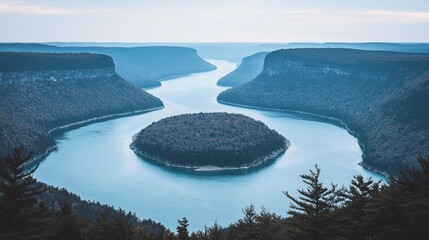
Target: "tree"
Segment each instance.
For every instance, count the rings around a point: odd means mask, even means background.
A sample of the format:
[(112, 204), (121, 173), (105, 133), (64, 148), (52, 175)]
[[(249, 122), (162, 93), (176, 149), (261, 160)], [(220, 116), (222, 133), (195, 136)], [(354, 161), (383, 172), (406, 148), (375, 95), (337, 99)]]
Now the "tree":
[(189, 227), (188, 221), (186, 217), (185, 217), (180, 220), (178, 220), (179, 225), (178, 225), (177, 229), (178, 235), (178, 239), (181, 240), (189, 240), (189, 233), (187, 229), (188, 225)]
[(323, 186), (319, 179), (320, 169), (315, 165), (315, 171), (311, 170), (309, 175), (304, 174), (300, 175), (304, 183), (308, 186), (306, 190), (297, 190), (301, 195), (300, 197), (296, 198), (292, 196), (287, 192), (283, 192), (292, 202), (290, 206), (290, 210), (288, 212), (291, 216), (290, 222), (292, 226), (289, 230), (292, 236), (297, 239), (315, 239), (313, 240), (327, 239), (332, 232), (330, 228), (335, 218), (334, 210), (336, 210), (338, 202), (341, 200), (338, 196), (338, 192), (335, 185), (332, 185), (330, 189)]
[(56, 224), (58, 227), (56, 234), (55, 239), (60, 240), (77, 240), (81, 239), (81, 235), (79, 230), (78, 223), (76, 219), (73, 215), (73, 209), (71, 204), (67, 202), (63, 202), (65, 203), (60, 203), (60, 211), (57, 216), (56, 220)]
[(36, 239), (46, 237), (46, 230), (50, 220), (49, 213), (37, 199), (36, 197), (45, 191), (44, 186), (31, 176), (36, 170), (38, 165), (31, 167), (29, 163), (32, 153), (25, 153), (22, 147), (20, 148), (15, 148), (11, 156), (0, 159), (0, 239)]
[(266, 240), (283, 239), (283, 237), (279, 238), (278, 238), (277, 234), (280, 230), (281, 228), (281, 224), (282, 220), (281, 217), (274, 213), (269, 212), (266, 208), (262, 207), (260, 212), (259, 213), (256, 217), (256, 226), (258, 233), (259, 238), (262, 239)]
[(377, 229), (377, 235), (378, 239), (426, 239), (429, 226), (429, 157), (418, 159), (420, 169), (415, 168), (402, 171), (400, 175), (396, 177), (391, 177), (388, 185), (382, 187), (380, 192), (377, 196), (374, 204), (371, 208), (370, 220), (373, 228)]
[(256, 224), (257, 214), (255, 210), (254, 205), (249, 205), (251, 206), (246, 207), (242, 210), (244, 215), (244, 217), (233, 224), (230, 225), (230, 229), (229, 236), (230, 239), (243, 240), (259, 239), (258, 238), (258, 230)]
[(372, 178), (370, 178), (366, 181), (361, 175), (356, 175), (352, 181), (348, 189), (340, 194), (345, 200), (345, 206), (340, 210), (341, 214), (340, 220), (341, 224), (341, 231), (346, 238), (352, 240), (367, 239), (368, 234), (372, 235), (368, 221), (368, 208), (374, 203), (374, 199), (379, 192), (380, 186), (380, 181), (374, 182)]
[(208, 228), (206, 228), (206, 232), (208, 237), (208, 240), (222, 240), (223, 238), (223, 230), (221, 226), (215, 220), (215, 222), (212, 227)]

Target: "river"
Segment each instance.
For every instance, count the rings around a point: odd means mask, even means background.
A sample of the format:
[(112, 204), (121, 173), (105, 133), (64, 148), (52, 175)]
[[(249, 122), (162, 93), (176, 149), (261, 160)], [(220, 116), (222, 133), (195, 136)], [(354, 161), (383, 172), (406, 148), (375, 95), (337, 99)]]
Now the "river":
[[(290, 202), (281, 191), (288, 191), (293, 195), (297, 195), (296, 189), (304, 187), (299, 175), (313, 168), (316, 163), (321, 169), (321, 179), (327, 185), (334, 183), (348, 186), (353, 176), (358, 174), (378, 180), (382, 177), (362, 168), (358, 164), (361, 160), (361, 150), (356, 139), (343, 129), (327, 123), (305, 120), (295, 114), (242, 108), (217, 103), (216, 96), (226, 88), (215, 85), (218, 79), (236, 68), (235, 63), (217, 60), (207, 60), (219, 68), (214, 71), (190, 75), (162, 82), (162, 87), (147, 91), (160, 98), (165, 105), (164, 109), (143, 114), (96, 123), (67, 132), (56, 138), (58, 149), (50, 154), (41, 164), (35, 174), (36, 178), (48, 184), (67, 189), (85, 199), (98, 201), (136, 213), (138, 217), (157, 221), (174, 231), (177, 225), (177, 219), (187, 216), (192, 231), (212, 225), (216, 220), (222, 227), (242, 217), (242, 208), (252, 204), (259, 210), (262, 206), (278, 214), (285, 216)], [(291, 141), (291, 146), (287, 152), (271, 164), (259, 170), (227, 173), (200, 173), (174, 170), (156, 165), (139, 158), (129, 147), (133, 135), (151, 123), (165, 117), (190, 112), (226, 112), (241, 113), (263, 122), (283, 135)]]

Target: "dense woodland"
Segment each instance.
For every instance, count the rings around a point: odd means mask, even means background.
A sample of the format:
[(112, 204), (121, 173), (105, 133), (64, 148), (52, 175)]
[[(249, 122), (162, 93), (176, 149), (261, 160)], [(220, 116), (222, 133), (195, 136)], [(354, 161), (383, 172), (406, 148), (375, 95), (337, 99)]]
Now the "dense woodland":
[(256, 165), (270, 159), (261, 160), (275, 151), (285, 152), (289, 145), (289, 141), (274, 130), (270, 129), (262, 122), (253, 120), (252, 118), (240, 114), (218, 113), (198, 113), (196, 114), (186, 114), (165, 118), (148, 126), (136, 135), (131, 146), (136, 152), (140, 152), (156, 161), (171, 165), (188, 166), (204, 166), (209, 165), (223, 167), (242, 167)]
[(37, 167), (29, 168), (24, 167), (31, 157), (24, 149), (18, 147), (7, 157), (1, 159), (0, 180), (0, 239), (8, 240), (33, 239), (75, 239), (131, 240), (154, 239), (195, 240), (235, 240), (314, 239), (318, 240), (333, 239), (375, 239), (380, 240), (411, 239), (415, 240), (426, 239), (429, 220), (429, 157), (418, 159), (419, 168), (406, 170), (396, 177), (391, 177), (387, 183), (374, 182), (371, 178), (365, 179), (359, 175), (355, 176), (349, 186), (343, 188), (333, 184), (327, 186), (320, 181), (321, 170), (317, 166), (308, 173), (300, 175), (307, 187), (296, 192), (282, 192), (292, 201), (286, 218), (271, 212), (263, 207), (259, 212), (251, 205), (243, 209), (244, 216), (228, 226), (223, 227), (216, 223), (202, 230), (190, 233), (187, 228), (191, 223), (185, 218), (179, 219), (175, 234), (160, 224), (150, 220), (140, 220), (133, 214), (98, 203), (83, 201), (77, 196), (66, 191), (49, 187), (36, 181), (32, 176)]
[(218, 85), (223, 86), (233, 87), (241, 85), (252, 80), (258, 76), (262, 71), (265, 57), (269, 52), (259, 52), (247, 57), (243, 58), (240, 65), (233, 71), (219, 79), (217, 83)]
[(32, 71), (68, 70), (83, 69), (106, 68), (112, 68), (114, 65), (112, 58), (104, 55), (84, 53), (74, 54), (46, 54), (26, 52), (19, 53), (15, 52), (0, 52), (0, 73), (9, 72)]
[(48, 45), (40, 44), (0, 43), (0, 51), (29, 52), (69, 53), (89, 53), (104, 54), (112, 57), (115, 64), (117, 73), (126, 80), (139, 87), (156, 87), (162, 84), (158, 81), (168, 78), (179, 75), (208, 71), (216, 69), (215, 66), (203, 60), (194, 49), (183, 47), (155, 46), (147, 47), (59, 47)]
[[(12, 81), (12, 83), (0, 83), (0, 156), (6, 156), (14, 147), (22, 145), (28, 149), (33, 149), (36, 155), (42, 154), (55, 145), (53, 139), (48, 135), (48, 131), (56, 127), (65, 125), (80, 121), (112, 114), (117, 114), (163, 106), (160, 100), (120, 78), (113, 70), (106, 70), (109, 74), (94, 75), (89, 78), (82, 78), (79, 71), (66, 72), (67, 80), (58, 79), (52, 80), (47, 77), (34, 81)], [(48, 59), (52, 55), (52, 61), (58, 58), (58, 54), (40, 54), (40, 58)], [(27, 73), (28, 79), (41, 73), (35, 70)], [(37, 54), (31, 53), (29, 59), (34, 59)], [(50, 61), (46, 61), (46, 68), (52, 66)], [(8, 64), (7, 61), (1, 61), (0, 65)], [(70, 54), (65, 54), (66, 58), (70, 58)], [(88, 56), (77, 54), (74, 58), (81, 56)], [(24, 54), (18, 53), (21, 59)], [(103, 57), (111, 61), (111, 57)], [(8, 57), (14, 54), (7, 54)]]
[(302, 111), (314, 114), (337, 118), (344, 122), (352, 133), (357, 136), (363, 150), (363, 165), (374, 170), (396, 174), (406, 167), (415, 166), (415, 159), (420, 155), (428, 154), (429, 132), (429, 109), (427, 105), (429, 93), (429, 54), (418, 54), (376, 51), (366, 51), (347, 49), (290, 49), (274, 51), (266, 56), (264, 68), (261, 74), (250, 82), (238, 87), (226, 90), (219, 95), (218, 100), (230, 103), (292, 111)]

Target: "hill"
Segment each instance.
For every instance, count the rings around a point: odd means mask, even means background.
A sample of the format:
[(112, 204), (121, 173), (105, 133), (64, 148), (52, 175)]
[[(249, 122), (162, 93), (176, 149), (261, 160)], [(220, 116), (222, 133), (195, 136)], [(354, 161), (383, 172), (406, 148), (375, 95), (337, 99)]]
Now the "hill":
[(216, 67), (199, 57), (195, 49), (183, 47), (151, 46), (149, 47), (60, 47), (42, 44), (0, 43), (0, 51), (29, 52), (64, 53), (92, 53), (108, 55), (112, 57), (115, 64), (117, 73), (122, 77), (137, 86), (146, 88), (159, 86), (162, 84), (158, 81), (180, 75), (208, 71), (216, 69)]
[(64, 127), (81, 125), (91, 121), (129, 114), (134, 114), (159, 108), (163, 106), (162, 102), (157, 98), (136, 87), (124, 80), (116, 74), (112, 58), (104, 55), (86, 54), (59, 54), (37, 53), (0, 53), (0, 97), (0, 156), (6, 156), (14, 147), (21, 146), (35, 151), (35, 155), (39, 157), (55, 148), (55, 141), (49, 136), (49, 132)]
[(259, 121), (255, 121), (249, 117), (239, 114), (217, 113), (199, 113), (197, 114), (185, 114), (166, 118), (154, 123), (142, 130), (134, 136), (133, 141), (130, 147), (137, 153), (144, 156), (144, 158), (169, 166), (179, 167), (196, 168), (220, 167), (221, 168), (248, 168), (257, 166), (267, 162), (275, 158), (286, 150), (289, 146), (289, 141), (274, 130), (269, 129), (266, 125)]
[(260, 52), (244, 58), (243, 59), (237, 69), (226, 75), (218, 80), (217, 84), (221, 86), (225, 86), (234, 87), (243, 84), (252, 80), (260, 74), (263, 68), (264, 59), (268, 52)]
[(281, 110), (305, 112), (321, 116), (338, 119), (337, 123), (344, 126), (353, 134), (357, 136), (363, 151), (363, 166), (382, 172), (397, 174), (401, 169), (415, 165), (415, 160), (418, 156), (428, 154), (429, 134), (429, 54), (420, 54), (344, 49), (290, 49), (276, 51), (267, 55), (262, 73), (252, 81), (238, 87), (226, 90), (217, 97), (219, 101), (232, 104), (237, 104)]

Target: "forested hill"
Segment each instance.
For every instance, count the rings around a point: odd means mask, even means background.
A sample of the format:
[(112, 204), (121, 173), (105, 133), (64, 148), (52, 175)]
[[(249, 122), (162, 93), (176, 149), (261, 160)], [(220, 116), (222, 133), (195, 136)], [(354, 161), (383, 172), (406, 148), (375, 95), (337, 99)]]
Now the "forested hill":
[(289, 49), (276, 51), (267, 55), (262, 73), (255, 79), (241, 86), (224, 91), (218, 97), (218, 101), (268, 108), (273, 108), (285, 110), (300, 111), (337, 118), (344, 122), (348, 127), (358, 138), (363, 149), (363, 164), (370, 168), (395, 174), (401, 169), (413, 165), (417, 156), (428, 154), (429, 134), (429, 54), (420, 54), (344, 49)]
[(274, 130), (270, 129), (263, 123), (241, 114), (218, 113), (199, 113), (197, 114), (184, 114), (163, 119), (150, 125), (136, 134), (130, 147), (137, 153), (142, 155), (147, 159), (169, 166), (195, 168), (211, 166), (226, 168), (246, 168), (255, 167), (268, 162), (276, 158), (287, 150), (290, 145), (289, 141)]
[(159, 99), (136, 87), (124, 80), (115, 73), (114, 66), (110, 57), (104, 55), (82, 54), (15, 53), (0, 53), (0, 60), (0, 156), (6, 156), (14, 147), (23, 146), (27, 149), (35, 150), (35, 155), (40, 155), (54, 148), (55, 144), (52, 138), (48, 135), (49, 131), (58, 127), (89, 120), (96, 120), (102, 117), (112, 117), (124, 114), (129, 114), (162, 107), (162, 103)]
[(160, 86), (160, 80), (179, 75), (208, 71), (216, 69), (216, 67), (200, 58), (195, 49), (184, 47), (154, 46), (146, 47), (60, 47), (42, 44), (0, 43), (0, 51), (29, 52), (66, 53), (90, 53), (103, 54), (111, 56), (116, 66), (117, 73), (126, 80), (140, 87), (151, 87)]
[(264, 59), (268, 52), (260, 52), (244, 58), (243, 58), (239, 67), (230, 73), (223, 77), (218, 80), (217, 84), (221, 86), (227, 86), (234, 87), (243, 84), (252, 80), (260, 74), (263, 69)]
[(113, 68), (114, 64), (112, 58), (104, 55), (83, 53), (77, 54), (46, 54), (23, 52), (0, 52), (0, 72), (9, 72), (32, 71), (68, 70), (101, 68)]

